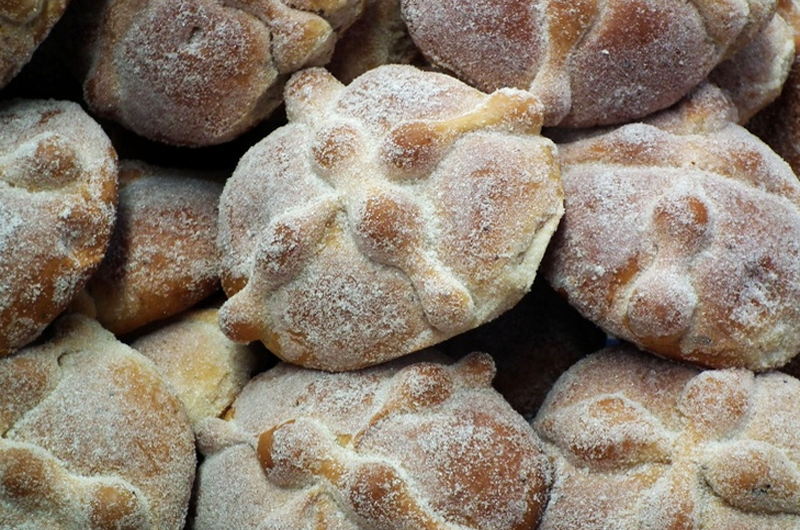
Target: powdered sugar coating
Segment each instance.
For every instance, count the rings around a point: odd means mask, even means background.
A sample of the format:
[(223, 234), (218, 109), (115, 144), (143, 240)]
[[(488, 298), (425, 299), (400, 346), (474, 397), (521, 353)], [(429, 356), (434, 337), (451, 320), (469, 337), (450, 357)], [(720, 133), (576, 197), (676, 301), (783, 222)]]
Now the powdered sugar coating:
[(89, 64), (84, 86), (86, 100), (95, 111), (120, 123), (143, 136), (170, 144), (200, 146), (219, 144), (233, 139), (269, 115), (281, 102), (281, 92), (288, 75), (305, 66), (325, 64), (330, 58), (337, 35), (357, 18), (363, 8), (363, 0), (291, 2), (276, 0), (225, 3), (215, 0), (108, 1), (86, 17), (88, 29), (93, 36), (86, 52)]
[(72, 298), (82, 287), (101, 260), (109, 240), (116, 213), (117, 157), (106, 134), (77, 104), (69, 102), (16, 100), (0, 106), (0, 357), (33, 341), (55, 317), (66, 308)]
[(0, 33), (3, 37), (3, 45), (0, 49), (0, 88), (4, 87), (20, 70), (31, 58), (34, 52), (63, 14), (68, 4), (68, 0), (13, 0), (0, 5)]
[(757, 375), (743, 369), (703, 371), (645, 355), (629, 345), (601, 351), (577, 363), (559, 379), (533, 423), (555, 465), (555, 481), (540, 529), (740, 528), (796, 528), (800, 521), (800, 453), (795, 434), (800, 422), (796, 404), (800, 394), (800, 380), (775, 372)]
[(775, 10), (775, 0), (704, 0), (692, 2), (652, 0), (620, 1), (553, 1), (479, 0), (470, 2), (468, 7), (455, 0), (432, 2), (421, 0), (402, 0), (402, 12), (414, 42), (431, 62), (450, 71), (468, 83), (487, 91), (507, 86), (530, 90), (546, 104), (545, 125), (579, 127), (624, 123), (670, 106), (706, 77), (713, 67), (747, 43), (771, 18)]
[(778, 97), (789, 74), (790, 68), (795, 56), (794, 31), (780, 14), (776, 14), (767, 26), (759, 33), (748, 44), (729, 59), (719, 64), (709, 75), (709, 81), (722, 88), (737, 106), (739, 116), (738, 123), (745, 124), (754, 115)]
[(0, 404), (0, 528), (127, 528), (182, 529), (196, 466), (192, 429), (181, 405), (153, 364), (120, 342), (96, 323), (82, 316), (70, 315), (56, 321), (53, 339), (0, 361), (0, 379), (4, 389)]
[[(534, 434), (522, 418), (490, 387), (494, 364), (486, 354), (474, 354), (453, 365), (428, 353), (354, 372), (331, 374), (282, 364), (250, 381), (234, 404), (226, 420), (209, 420), (198, 429), (199, 446), (206, 457), (199, 471), (196, 529), (217, 528), (223, 523), (240, 528), (311, 528), (315, 521), (332, 521), (324, 528), (419, 528), (448, 530), (490, 528), (498, 530), (532, 528), (538, 521), (550, 474)], [(233, 470), (237, 480), (232, 484), (222, 479)]]
[(182, 402), (193, 425), (207, 417), (219, 417), (230, 405), (251, 377), (259, 363), (257, 352), (252, 347), (233, 343), (223, 335), (218, 325), (218, 311), (213, 308), (190, 310), (160, 328), (137, 338), (130, 346), (153, 361), (172, 384)]
[(216, 246), (218, 203), (223, 186), (206, 173), (167, 169), (129, 160), (120, 162), (120, 181), (118, 217), (108, 250), (99, 268), (87, 284), (86, 291), (91, 299), (95, 318), (106, 328), (118, 335), (130, 332), (146, 324), (169, 317), (189, 308), (219, 289), (219, 254)]
[(278, 357), (301, 365), (332, 370), (354, 369), (386, 360), (426, 347), (491, 319), (513, 305), (529, 289), (545, 247), (560, 218), (562, 196), (552, 143), (537, 134), (541, 125), (538, 101), (514, 89), (485, 95), (449, 77), (406, 66), (384, 66), (370, 71), (345, 88), (322, 69), (309, 69), (296, 76), (287, 88), (287, 113), (291, 121), (248, 151), (227, 183), (220, 202), (220, 247), (223, 253), (222, 285), (230, 298), (220, 311), (224, 333), (238, 341), (262, 340)]
[(611, 333), (661, 355), (715, 367), (744, 366), (758, 371), (785, 364), (800, 348), (800, 185), (789, 167), (764, 144), (737, 125), (720, 118), (718, 92), (708, 86), (682, 109), (653, 118), (651, 124), (630, 124), (594, 138), (560, 146), (567, 201), (565, 218), (549, 252), (546, 270), (548, 281), (588, 318)]

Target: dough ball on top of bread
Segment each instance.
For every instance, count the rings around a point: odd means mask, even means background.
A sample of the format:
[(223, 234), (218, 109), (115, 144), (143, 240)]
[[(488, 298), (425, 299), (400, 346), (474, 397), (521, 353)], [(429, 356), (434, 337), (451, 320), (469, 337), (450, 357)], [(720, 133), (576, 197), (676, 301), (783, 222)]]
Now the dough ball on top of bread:
[(650, 356), (628, 345), (605, 349), (578, 362), (557, 381), (533, 423), (555, 467), (553, 486), (540, 530), (672, 529), (687, 528), (792, 530), (800, 527), (800, 445), (796, 436), (800, 428), (800, 380), (778, 372), (759, 374), (741, 368), (706, 371)]
[(413, 40), (431, 62), (454, 73), (459, 78), (485, 91), (507, 86), (530, 90), (546, 104), (545, 126), (587, 127), (628, 122), (672, 105), (703, 80), (713, 68), (751, 40), (774, 17), (776, 0), (604, 0), (553, 1), (535, 0), (471, 0), (467, 9), (461, 0), (402, 0), (402, 11)]
[(439, 342), (494, 318), (515, 304), (529, 290), (545, 248), (563, 212), (563, 199), (553, 143), (539, 135), (541, 116), (539, 102), (526, 93), (510, 88), (487, 95), (443, 74), (425, 72), (410, 66), (393, 65), (374, 68), (346, 87), (321, 68), (300, 71), (286, 87), (288, 123), (248, 150), (227, 182), (220, 201), (219, 240), (223, 255), (222, 286), (229, 298), (220, 311), (221, 328), (235, 342), (261, 341), (281, 359), (308, 367), (332, 370), (355, 369), (385, 361)]
[(80, 14), (77, 39), (84, 38), (87, 42), (82, 51), (85, 99), (93, 110), (150, 139), (176, 145), (205, 146), (228, 142), (267, 117), (280, 104), (283, 85), (290, 74), (304, 67), (324, 65), (330, 59), (338, 34), (360, 16), (364, 0), (308, 0), (288, 3), (281, 0), (259, 0), (229, 4), (214, 0), (103, 0)]
[(736, 112), (718, 89), (707, 85), (681, 106), (650, 119), (648, 123), (629, 124), (592, 137), (559, 146), (565, 192), (565, 216), (545, 259), (544, 276), (584, 315), (611, 334), (663, 356), (717, 368), (741, 366), (760, 371), (781, 366), (800, 351), (800, 183), (788, 165), (757, 138), (735, 123)]
[(196, 465), (195, 447), (191, 427), (183, 407), (153, 363), (124, 344), (89, 318), (74, 314), (58, 318), (49, 340), (0, 360), (0, 496), (0, 529), (32, 528), (54, 530), (94, 530), (123, 528), (181, 530), (185, 521)]
[(107, 329), (119, 336), (132, 332), (147, 324), (173, 316), (193, 306), (219, 289), (219, 253), (216, 247), (218, 204), (223, 185), (206, 172), (168, 169), (130, 160), (120, 162), (118, 217), (108, 250), (98, 269), (88, 282), (75, 307), (96, 319)]
[(0, 357), (31, 342), (63, 311), (89, 278), (104, 256), (115, 220), (117, 195), (117, 157), (111, 143), (99, 125), (75, 103), (37, 100), (14, 100), (0, 104)]
[(547, 497), (549, 467), (532, 428), (490, 387), (495, 368), (488, 354), (471, 354), (455, 364), (428, 351), (358, 371), (339, 373), (318, 372), (283, 363), (251, 380), (234, 403), (225, 419), (208, 420), (197, 429), (198, 444), (205, 457), (198, 471), (196, 530), (216, 529), (297, 528), (356, 529), (403, 528), (438, 530), (528, 530), (535, 527)]

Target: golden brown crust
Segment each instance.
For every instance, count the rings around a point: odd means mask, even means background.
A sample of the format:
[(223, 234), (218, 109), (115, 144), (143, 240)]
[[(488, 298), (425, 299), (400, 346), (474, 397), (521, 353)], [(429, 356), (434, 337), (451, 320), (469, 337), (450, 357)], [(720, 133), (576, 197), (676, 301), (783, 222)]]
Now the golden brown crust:
[(691, 2), (654, 0), (598, 1), (474, 0), (466, 10), (458, 0), (431, 2), (420, 0), (402, 0), (402, 12), (415, 43), (432, 63), (455, 73), (458, 77), (483, 90), (490, 91), (505, 86), (528, 89), (543, 101), (546, 109), (545, 124), (551, 126), (586, 127), (628, 122), (672, 105), (704, 79), (714, 66), (742, 47), (769, 22), (775, 10), (775, 0), (703, 0)]
[(709, 81), (721, 88), (736, 105), (739, 117), (737, 123), (744, 124), (754, 115), (778, 97), (787, 78), (795, 55), (794, 32), (792, 27), (777, 13), (768, 25), (760, 32), (742, 49), (725, 61), (717, 65), (708, 77)]
[(116, 154), (102, 129), (76, 103), (49, 101), (16, 101), (4, 103), (0, 109), (0, 357), (33, 341), (54, 318), (66, 308), (73, 296), (81, 289), (104, 255), (116, 215), (117, 185), (117, 167)]
[(117, 341), (94, 321), (73, 314), (57, 320), (51, 340), (0, 361), (0, 381), (5, 389), (0, 399), (0, 423), (4, 429), (0, 442), (0, 528), (30, 527), (60, 529), (150, 528), (179, 530), (183, 526), (196, 465), (192, 431), (182, 405), (150, 361)]
[[(291, 521), (294, 528), (310, 528), (317, 519), (338, 521), (335, 528), (421, 528), (432, 530), (492, 528), (497, 530), (534, 528), (546, 498), (549, 471), (531, 429), (489, 385), (495, 369), (488, 355), (474, 354), (453, 365), (440, 358), (419, 356), (361, 371), (336, 374), (307, 370), (283, 364), (255, 378), (242, 392), (225, 421), (207, 421), (198, 432), (199, 445), (206, 457), (201, 467), (195, 528), (202, 530), (226, 524), (242, 529), (270, 527)], [(221, 480), (223, 476), (238, 478), (234, 483)]]
[(34, 52), (60, 18), (69, 4), (69, 0), (3, 0), (0, 4), (0, 88), (5, 86), (31, 58)]
[(660, 528), (795, 528), (800, 522), (800, 452), (793, 432), (800, 423), (796, 404), (800, 394), (800, 380), (775, 372), (758, 375), (743, 369), (702, 371), (649, 356), (628, 345), (604, 350), (577, 363), (555, 384), (533, 425), (546, 443), (547, 451), (556, 468), (554, 485), (541, 529)]
[(89, 64), (84, 83), (85, 98), (93, 110), (122, 124), (145, 137), (171, 144), (197, 146), (219, 144), (233, 139), (269, 115), (281, 102), (282, 88), (289, 74), (305, 66), (324, 64), (330, 59), (337, 33), (355, 20), (364, 6), (361, 0), (294, 2), (291, 7), (280, 0), (264, 0), (223, 3), (215, 0), (148, 0), (134, 1), (106, 0), (90, 18), (88, 31), (94, 35), (86, 51)]
[(222, 334), (218, 324), (218, 311), (214, 308), (187, 311), (163, 327), (137, 338), (131, 343), (132, 347), (153, 361), (171, 383), (182, 402), (193, 425), (207, 417), (219, 417), (230, 405), (261, 363), (255, 348), (233, 343)]
[(589, 139), (559, 146), (565, 186), (566, 214), (549, 252), (545, 274), (555, 289), (563, 293), (582, 314), (611, 333), (661, 355), (713, 367), (744, 366), (758, 371), (782, 365), (800, 350), (800, 270), (796, 257), (800, 251), (800, 183), (785, 162), (746, 130), (726, 120), (724, 101), (714, 87), (706, 87), (683, 107), (653, 118), (651, 124), (630, 124)]
[(505, 90), (487, 96), (449, 77), (401, 65), (377, 67), (345, 88), (323, 69), (309, 69), (297, 75), (287, 88), (287, 112), (291, 121), (255, 146), (242, 158), (220, 201), (220, 241), (223, 254), (222, 285), (230, 300), (221, 308), (221, 325), (228, 336), (237, 341), (262, 340), (279, 358), (305, 366), (333, 370), (354, 369), (394, 358), (438, 342), (497, 316), (515, 303), (530, 288), (544, 248), (560, 218), (562, 198), (552, 143), (538, 135), (540, 120), (538, 101), (519, 91)]
[(162, 168), (135, 161), (122, 161), (120, 165), (120, 183), (118, 217), (108, 250), (99, 268), (87, 284), (86, 291), (92, 303), (92, 315), (107, 329), (118, 335), (129, 333), (149, 323), (170, 317), (195, 305), (218, 289), (219, 254), (216, 247), (218, 202), (223, 186), (203, 173)]

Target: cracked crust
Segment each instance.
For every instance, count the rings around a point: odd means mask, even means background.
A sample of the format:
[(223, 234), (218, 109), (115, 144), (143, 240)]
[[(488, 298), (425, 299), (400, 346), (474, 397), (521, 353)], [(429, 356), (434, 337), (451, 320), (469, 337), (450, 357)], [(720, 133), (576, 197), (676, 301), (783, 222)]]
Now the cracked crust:
[(117, 158), (110, 141), (101, 128), (77, 104), (69, 102), (16, 100), (0, 105), (0, 356), (8, 354), (34, 340), (67, 306), (99, 264), (107, 248), (116, 214), (117, 186)]
[[(251, 381), (234, 403), (225, 420), (209, 420), (198, 429), (198, 441), (205, 458), (199, 472), (196, 530), (230, 525), (239, 528), (280, 528), (289, 523), (292, 528), (319, 528), (319, 521), (331, 521), (323, 527), (344, 529), (405, 528), (440, 530), (491, 528), (498, 530), (535, 528), (546, 497), (549, 469), (531, 429), (490, 386), (495, 367), (487, 354), (473, 354), (453, 364), (430, 352), (357, 372), (332, 374), (281, 364)], [(237, 477), (232, 483), (222, 477)]]
[(151, 362), (121, 343), (92, 320), (75, 314), (58, 319), (49, 341), (0, 360), (0, 433), (0, 528), (104, 529), (125, 528), (182, 529), (196, 466), (192, 430), (181, 404)]
[(287, 87), (287, 112), (291, 121), (248, 151), (227, 183), (220, 202), (220, 244), (223, 254), (222, 286), (229, 298), (220, 313), (222, 328), (229, 337), (240, 342), (260, 340), (280, 358), (309, 367), (336, 370), (357, 369), (421, 349), (494, 318), (517, 302), (530, 287), (545, 247), (560, 218), (563, 202), (553, 143), (537, 135), (541, 124), (538, 101), (519, 91), (506, 90), (486, 95), (446, 76), (406, 66), (383, 66), (360, 77), (346, 88), (323, 69), (309, 69), (297, 75)]

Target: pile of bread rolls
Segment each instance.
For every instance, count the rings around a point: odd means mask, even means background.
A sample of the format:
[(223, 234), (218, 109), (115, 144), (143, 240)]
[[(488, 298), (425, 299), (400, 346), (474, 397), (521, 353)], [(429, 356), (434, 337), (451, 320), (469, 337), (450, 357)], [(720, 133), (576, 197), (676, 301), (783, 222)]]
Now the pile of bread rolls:
[(259, 0), (225, 3), (208, 0), (12, 0), (0, 4), (0, 304), (0, 529), (278, 530), (285, 529), (571, 530), (800, 528), (800, 326), (800, 54), (800, 3), (793, 0), (548, 0)]

